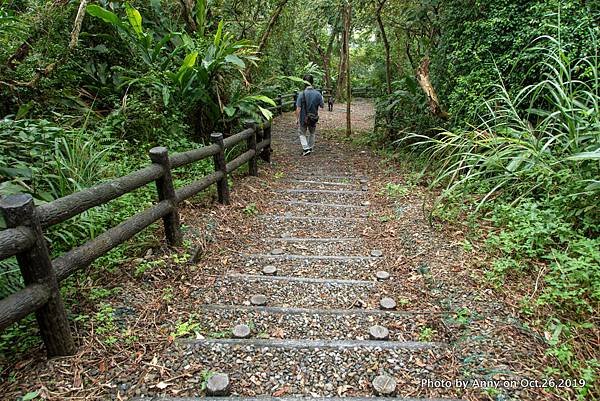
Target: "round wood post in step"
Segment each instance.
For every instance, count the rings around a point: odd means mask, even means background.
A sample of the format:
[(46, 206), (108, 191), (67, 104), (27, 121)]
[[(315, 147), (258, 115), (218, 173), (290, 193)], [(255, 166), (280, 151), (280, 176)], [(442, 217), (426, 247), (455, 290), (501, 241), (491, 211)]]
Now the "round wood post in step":
[(166, 238), (169, 245), (174, 246), (178, 246), (182, 244), (183, 239), (175, 192), (172, 175), (170, 161), (167, 148), (163, 147), (154, 147), (149, 152), (149, 156), (152, 162), (163, 166), (163, 174), (160, 178), (156, 180), (156, 185), (159, 198), (159, 201), (166, 201), (170, 203), (172, 208), (171, 212), (163, 217)]
[(230, 202), (229, 195), (228, 180), (227, 169), (224, 152), (224, 142), (222, 133), (212, 133), (211, 136), (211, 142), (219, 146), (220, 150), (213, 158), (215, 167), (215, 171), (220, 171), (223, 173), (223, 177), (217, 183), (218, 199), (219, 203), (228, 205)]
[(25, 285), (45, 283), (51, 291), (48, 302), (36, 311), (36, 317), (40, 330), (40, 334), (46, 347), (47, 353), (49, 357), (67, 356), (76, 353), (76, 348), (72, 336), (55, 274), (39, 220), (34, 206), (33, 199), (30, 195), (21, 194), (8, 196), (0, 201), (0, 209), (3, 214), (8, 228), (15, 228), (21, 226), (29, 227), (33, 233), (35, 238), (33, 245), (27, 250), (17, 255), (17, 259)]

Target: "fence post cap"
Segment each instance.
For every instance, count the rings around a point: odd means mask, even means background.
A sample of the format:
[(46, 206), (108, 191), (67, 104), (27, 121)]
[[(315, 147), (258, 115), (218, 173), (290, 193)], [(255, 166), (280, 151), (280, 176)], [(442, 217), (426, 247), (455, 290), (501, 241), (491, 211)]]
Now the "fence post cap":
[(5, 210), (23, 209), (29, 206), (33, 209), (33, 197), (29, 194), (15, 194), (11, 195), (8, 195), (0, 198), (0, 209)]
[(212, 133), (211, 135), (211, 139), (215, 140), (223, 137), (223, 134), (221, 133)]
[(32, 216), (34, 212), (34, 204), (33, 197), (29, 194), (15, 194), (2, 197), (0, 200), (0, 210), (4, 217), (7, 227), (12, 228), (22, 225), (28, 221)]
[(161, 154), (168, 153), (168, 149), (167, 148), (162, 146), (157, 146), (159, 147), (155, 147), (149, 150), (149, 154), (151, 155), (156, 154)]

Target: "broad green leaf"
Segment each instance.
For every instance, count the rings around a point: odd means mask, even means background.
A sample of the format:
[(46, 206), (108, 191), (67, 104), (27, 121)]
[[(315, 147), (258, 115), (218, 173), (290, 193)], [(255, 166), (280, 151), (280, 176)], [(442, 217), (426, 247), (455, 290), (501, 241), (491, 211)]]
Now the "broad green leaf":
[(16, 168), (0, 167), (0, 174), (1, 174), (8, 177), (18, 177), (31, 178), (33, 173), (31, 169), (29, 168)]
[(163, 103), (166, 108), (169, 104), (170, 98), (170, 94), (169, 87), (167, 86), (163, 86), (162, 89), (162, 93)]
[(225, 21), (221, 20), (218, 26), (217, 32), (215, 34), (214, 39), (214, 43), (215, 47), (218, 47), (220, 45), (223, 33), (224, 23), (224, 22)]
[(245, 63), (236, 55), (232, 54), (225, 56), (225, 61), (229, 63), (233, 64), (241, 68), (241, 69), (245, 68)]
[(21, 400), (24, 401), (29, 401), (34, 399), (38, 397), (39, 396), (39, 392), (37, 391), (33, 391), (35, 392), (29, 392), (22, 397)]
[(33, 105), (32, 101), (29, 102), (24, 104), (20, 106), (15, 117), (15, 120), (19, 120), (25, 117), (29, 112)]
[(117, 15), (112, 12), (105, 9), (97, 5), (91, 4), (88, 5), (86, 10), (90, 15), (101, 19), (106, 22), (118, 27), (122, 27), (123, 25), (121, 21)]
[(273, 114), (271, 111), (260, 106), (258, 106), (259, 109), (263, 115), (267, 120), (271, 120), (273, 116)]
[(182, 82), (182, 78), (185, 73), (190, 70), (195, 66), (198, 55), (198, 52), (192, 52), (186, 56), (181, 66), (178, 71), (177, 75), (177, 79), (181, 84)]
[(252, 96), (248, 96), (247, 99), (259, 101), (266, 103), (272, 106), (277, 106), (277, 105), (274, 100), (266, 96), (262, 95), (254, 95)]
[(236, 111), (235, 107), (227, 106), (223, 108), (225, 113), (228, 117), (232, 117), (234, 116)]
[(207, 1), (205, 0), (196, 0), (195, 17), (199, 36), (204, 36), (205, 22), (206, 17)]
[(287, 79), (291, 81), (304, 84), (306, 82), (302, 79), (294, 76), (284, 76), (281, 78), (286, 79)]
[(125, 3), (125, 8), (128, 20), (133, 29), (139, 38), (143, 37), (142, 17), (138, 10), (131, 6), (129, 3)]

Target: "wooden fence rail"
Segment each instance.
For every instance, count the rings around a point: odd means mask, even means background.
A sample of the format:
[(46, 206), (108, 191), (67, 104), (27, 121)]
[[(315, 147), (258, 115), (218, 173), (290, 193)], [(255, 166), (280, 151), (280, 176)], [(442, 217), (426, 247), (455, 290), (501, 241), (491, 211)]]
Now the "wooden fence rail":
[[(0, 331), (31, 313), (35, 314), (47, 352), (50, 357), (70, 355), (75, 352), (75, 346), (70, 330), (65, 309), (59, 292), (59, 283), (159, 220), (163, 220), (166, 240), (169, 245), (179, 245), (182, 241), (178, 207), (181, 202), (216, 184), (219, 203), (229, 204), (228, 175), (248, 162), (250, 175), (258, 175), (257, 161), (259, 157), (269, 164), (271, 159), (271, 122), (248, 124), (244, 130), (227, 138), (219, 133), (211, 134), (212, 144), (201, 148), (170, 155), (165, 147), (157, 147), (150, 150), (149, 155), (152, 164), (126, 175), (36, 207), (31, 196), (24, 194), (8, 196), (0, 199), (0, 211), (4, 216), (8, 228), (0, 232), (0, 260), (16, 256), (23, 279), (25, 288), (0, 300)], [(158, 195), (157, 203), (85, 243), (52, 260), (43, 233), (44, 229), (59, 224), (88, 210), (120, 197), (153, 182), (156, 186)], [(214, 164), (214, 172), (182, 188), (175, 189), (171, 170), (203, 160), (212, 157)], [(296, 93), (277, 96), (277, 106), (269, 108), (275, 115), (295, 107)], [(246, 151), (227, 164), (225, 157), (225, 150), (242, 143), (246, 144)], [(323, 90), (324, 95), (330, 92)]]
[[(169, 245), (179, 245), (182, 241), (178, 207), (181, 202), (216, 184), (219, 202), (229, 204), (228, 174), (249, 162), (249, 174), (258, 175), (258, 157), (270, 163), (271, 153), (271, 122), (265, 122), (261, 124), (253, 123), (239, 133), (226, 138), (220, 133), (211, 135), (212, 144), (201, 148), (170, 155), (165, 147), (157, 147), (150, 150), (149, 155), (152, 164), (129, 174), (36, 207), (31, 196), (26, 194), (6, 196), (0, 200), (0, 210), (3, 214), (8, 228), (0, 232), (0, 260), (16, 256), (26, 288), (0, 300), (0, 331), (34, 312), (49, 357), (71, 355), (76, 351), (59, 289), (59, 283), (77, 271), (89, 265), (112, 249), (128, 240), (158, 220), (163, 219), (166, 240)], [(120, 197), (154, 181), (159, 198), (157, 203), (85, 243), (52, 260), (43, 234), (43, 229), (59, 224), (88, 210)], [(213, 157), (215, 168), (214, 172), (184, 187), (175, 189), (171, 170)], [(225, 158), (225, 150), (246, 142), (246, 151), (227, 164)], [(284, 110), (277, 106), (273, 113), (280, 113)]]

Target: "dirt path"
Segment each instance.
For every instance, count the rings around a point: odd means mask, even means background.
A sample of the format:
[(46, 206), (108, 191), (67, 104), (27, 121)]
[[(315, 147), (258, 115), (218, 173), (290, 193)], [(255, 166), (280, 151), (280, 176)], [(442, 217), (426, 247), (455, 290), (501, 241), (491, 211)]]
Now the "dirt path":
[[(96, 310), (94, 330), (79, 332), (80, 352), (76, 357), (47, 361), (33, 351), (22, 361), (5, 370), (2, 386), (9, 399), (35, 389), (48, 399), (129, 399), (141, 396), (203, 397), (207, 378), (218, 372), (229, 374), (233, 396), (339, 396), (374, 396), (373, 381), (378, 374), (396, 380), (395, 395), (405, 397), (482, 400), (519, 399), (525, 400), (554, 399), (545, 389), (523, 389), (522, 378), (540, 379), (543, 360), (540, 343), (517, 319), (516, 308), (499, 300), (470, 267), (479, 261), (463, 249), (461, 232), (432, 230), (421, 207), (427, 192), (369, 150), (354, 148), (341, 139), (346, 115), (339, 104), (333, 113), (323, 112), (315, 152), (304, 158), (296, 139), (293, 115), (287, 114), (274, 121), (273, 165), (260, 167), (260, 176), (235, 180), (231, 206), (204, 206), (190, 202), (182, 216), (188, 231), (186, 248), (176, 251), (157, 250), (117, 272), (98, 278), (119, 289), (102, 298), (80, 305), (78, 312)], [(361, 100), (353, 106), (356, 131), (368, 131), (372, 128), (373, 105)], [(492, 388), (458, 388), (456, 380), (508, 380), (504, 383), (476, 382)], [(250, 328), (249, 339), (233, 339), (232, 328), (240, 323)], [(386, 328), (390, 337), (384, 341), (371, 339), (370, 330), (374, 325)], [(391, 298), (397, 306), (386, 312), (380, 307), (383, 298)], [(252, 297), (264, 294), (265, 306), (252, 305)], [(377, 272), (387, 272), (389, 279), (377, 280)], [(188, 263), (194, 253), (200, 261)]]

